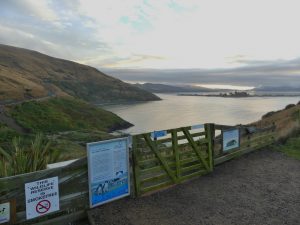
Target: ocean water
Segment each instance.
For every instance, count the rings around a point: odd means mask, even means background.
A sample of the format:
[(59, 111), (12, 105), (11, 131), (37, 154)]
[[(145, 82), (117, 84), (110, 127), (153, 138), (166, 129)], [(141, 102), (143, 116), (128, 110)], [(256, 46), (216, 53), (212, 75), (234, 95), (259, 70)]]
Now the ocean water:
[(214, 123), (228, 125), (245, 124), (259, 120), (261, 116), (271, 111), (282, 109), (289, 104), (295, 104), (300, 101), (300, 97), (261, 97), (239, 98), (231, 98), (192, 96), (178, 96), (175, 94), (157, 94), (163, 101), (157, 101), (133, 104), (113, 105), (103, 107), (103, 108), (116, 114), (135, 125), (135, 126), (123, 131), (128, 133), (133, 134), (180, 127), (198, 124), (209, 123)]

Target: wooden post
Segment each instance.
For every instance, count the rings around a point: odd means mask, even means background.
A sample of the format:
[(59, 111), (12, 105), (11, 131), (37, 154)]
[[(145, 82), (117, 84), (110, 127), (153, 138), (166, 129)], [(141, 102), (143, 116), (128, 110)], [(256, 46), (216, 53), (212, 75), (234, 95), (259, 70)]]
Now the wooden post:
[(214, 146), (213, 142), (214, 138), (214, 124), (205, 124), (206, 137), (208, 141), (208, 150), (209, 164), (210, 172), (214, 171), (213, 170), (214, 164), (213, 159), (214, 161)]
[(175, 156), (176, 168), (176, 173), (177, 181), (181, 180), (180, 179), (180, 160), (179, 156), (178, 145), (177, 132), (175, 129), (171, 131), (172, 139), (172, 143), (173, 151)]
[(11, 219), (10, 223), (12, 224), (16, 224), (16, 199), (14, 199), (10, 201), (10, 208), (11, 206), (10, 211)]
[(140, 190), (140, 172), (138, 160), (137, 140), (138, 136), (132, 136), (132, 144), (133, 162), (133, 166), (134, 178), (135, 190), (136, 198), (138, 195), (139, 197), (141, 193)]
[(300, 108), (298, 111), (298, 124), (300, 127)]

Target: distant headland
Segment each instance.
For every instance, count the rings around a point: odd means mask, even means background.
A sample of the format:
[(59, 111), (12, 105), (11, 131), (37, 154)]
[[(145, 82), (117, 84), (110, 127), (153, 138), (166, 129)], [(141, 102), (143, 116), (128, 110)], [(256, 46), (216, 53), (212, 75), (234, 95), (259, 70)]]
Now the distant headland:
[(193, 96), (216, 97), (232, 98), (236, 98), (255, 97), (289, 97), (300, 96), (300, 93), (290, 94), (255, 94), (251, 94), (245, 91), (236, 91), (227, 93), (211, 94), (202, 94), (192, 93), (194, 94), (188, 93), (181, 93), (177, 95), (180, 96)]

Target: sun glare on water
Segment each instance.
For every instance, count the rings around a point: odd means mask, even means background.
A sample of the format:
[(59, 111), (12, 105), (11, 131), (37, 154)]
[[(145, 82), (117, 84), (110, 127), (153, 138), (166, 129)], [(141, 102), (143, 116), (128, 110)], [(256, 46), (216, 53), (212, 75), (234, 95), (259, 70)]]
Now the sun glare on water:
[(252, 86), (243, 86), (231, 85), (215, 84), (198, 84), (195, 86), (202, 87), (213, 89), (223, 89), (240, 90), (250, 90), (255, 88)]

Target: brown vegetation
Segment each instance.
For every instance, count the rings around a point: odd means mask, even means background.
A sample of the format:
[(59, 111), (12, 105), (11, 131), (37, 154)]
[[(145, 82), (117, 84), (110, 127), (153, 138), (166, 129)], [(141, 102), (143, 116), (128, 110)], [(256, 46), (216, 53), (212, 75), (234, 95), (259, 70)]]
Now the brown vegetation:
[(261, 128), (265, 127), (270, 126), (273, 124), (277, 125), (276, 126), (276, 139), (279, 140), (285, 139), (289, 136), (294, 132), (300, 129), (300, 106), (299, 104), (295, 105), (294, 104), (290, 104), (285, 107), (285, 109), (274, 112), (269, 112), (263, 116), (262, 115), (262, 119), (258, 121), (251, 124)]
[(90, 102), (100, 103), (107, 102), (158, 100), (157, 96), (116, 79), (105, 74), (92, 67), (65, 60), (51, 57), (34, 51), (8, 46), (0, 44), (0, 101), (8, 102), (13, 101), (50, 96), (65, 96), (69, 95), (86, 100)]

